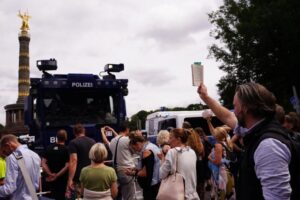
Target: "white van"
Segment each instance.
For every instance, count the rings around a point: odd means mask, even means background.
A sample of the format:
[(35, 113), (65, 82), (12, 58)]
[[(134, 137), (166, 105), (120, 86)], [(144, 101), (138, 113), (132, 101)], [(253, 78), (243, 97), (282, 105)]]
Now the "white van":
[(186, 121), (190, 123), (193, 128), (200, 127), (204, 130), (206, 134), (210, 134), (206, 119), (204, 117), (207, 113), (211, 113), (213, 115), (212, 122), (213, 126), (218, 126), (222, 124), (214, 115), (210, 110), (211, 109), (205, 109), (207, 110), (195, 111), (160, 111), (152, 113), (147, 116), (146, 123), (145, 127), (147, 132), (147, 137), (151, 142), (156, 143), (156, 139), (157, 135), (160, 130), (166, 130), (171, 127), (174, 128), (181, 128), (184, 121)]

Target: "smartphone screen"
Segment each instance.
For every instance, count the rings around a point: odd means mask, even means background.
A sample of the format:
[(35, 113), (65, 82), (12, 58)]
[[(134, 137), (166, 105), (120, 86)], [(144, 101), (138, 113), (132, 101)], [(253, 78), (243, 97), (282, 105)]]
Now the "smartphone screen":
[(112, 136), (112, 131), (108, 130), (106, 132), (106, 136)]

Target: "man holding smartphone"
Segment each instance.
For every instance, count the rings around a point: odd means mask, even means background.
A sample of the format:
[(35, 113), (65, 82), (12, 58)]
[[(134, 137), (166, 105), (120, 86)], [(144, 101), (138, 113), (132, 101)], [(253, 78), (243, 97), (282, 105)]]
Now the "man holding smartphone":
[(103, 145), (104, 144), (108, 152), (107, 160), (105, 162), (107, 165), (112, 166), (112, 161), (111, 163), (112, 157), (112, 153), (109, 147), (110, 143), (110, 142), (107, 137), (113, 137), (113, 138), (119, 135), (118, 134), (113, 128), (112, 128), (108, 126), (105, 126), (100, 129)]
[(120, 187), (123, 200), (129, 200), (134, 199), (135, 194), (134, 181), (134, 177), (130, 176), (125, 173), (126, 169), (135, 167), (134, 159), (132, 154), (129, 148), (129, 141), (130, 141), (128, 136), (129, 134), (129, 125), (127, 121), (125, 121), (121, 124), (120, 128), (120, 132), (118, 136), (113, 138), (111, 141), (109, 145), (111, 151), (113, 155), (114, 166), (117, 173), (119, 185)]

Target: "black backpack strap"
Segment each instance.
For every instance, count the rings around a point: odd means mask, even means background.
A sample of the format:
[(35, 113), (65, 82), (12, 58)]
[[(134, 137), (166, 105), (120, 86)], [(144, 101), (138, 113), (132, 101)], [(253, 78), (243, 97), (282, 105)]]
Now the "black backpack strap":
[(255, 150), (256, 149), (258, 145), (259, 145), (261, 141), (268, 138), (272, 138), (278, 140), (286, 145), (290, 150), (292, 153), (292, 139), (289, 134), (288, 132), (283, 129), (271, 128), (269, 128), (260, 138), (256, 144)]
[(119, 141), (123, 136), (120, 136), (117, 141), (115, 151), (114, 159), (113, 166), (116, 167), (117, 165), (117, 161), (116, 163), (117, 157), (117, 149)]
[(225, 150), (228, 151), (232, 152), (233, 151), (229, 149), (224, 143), (220, 142), (219, 144), (223, 145), (221, 146), (224, 147)]

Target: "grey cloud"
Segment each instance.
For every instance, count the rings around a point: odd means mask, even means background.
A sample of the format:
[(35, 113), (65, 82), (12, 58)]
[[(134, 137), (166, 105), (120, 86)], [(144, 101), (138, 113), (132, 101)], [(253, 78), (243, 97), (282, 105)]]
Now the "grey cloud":
[[(208, 41), (205, 36), (209, 25), (207, 21), (207, 11), (215, 7), (221, 0), (205, 1), (193, 0), (185, 1), (179, 0), (149, 1), (124, 0), (119, 2), (92, 0), (87, 1), (77, 0), (45, 0), (41, 1), (31, 0), (22, 1), (16, 0), (1, 0), (0, 23), (0, 48), (1, 52), (0, 75), (0, 80), (3, 85), (1, 89), (2, 93), (0, 97), (0, 107), (15, 102), (17, 97), (18, 55), (19, 48), (18, 33), (20, 31), (21, 21), (17, 16), (18, 9), (27, 10), (32, 17), (29, 24), (31, 37), (30, 46), (30, 77), (41, 77), (41, 73), (36, 68), (36, 60), (43, 59), (56, 58), (58, 62), (58, 69), (55, 73), (91, 73), (95, 74), (103, 70), (103, 66), (108, 63), (125, 63), (125, 71), (117, 75), (118, 78), (129, 78), (129, 99), (134, 102), (127, 104), (127, 113), (132, 113), (136, 109), (135, 105), (140, 105), (139, 109), (156, 108), (162, 105), (166, 105), (170, 102), (170, 98), (174, 92), (178, 95), (178, 89), (185, 91), (188, 96), (188, 91), (182, 88), (190, 74), (185, 72), (185, 66), (189, 66), (193, 61), (199, 59), (204, 62), (208, 62), (203, 56)], [(213, 67), (206, 68), (206, 74), (213, 78), (205, 78), (212, 82), (216, 80), (215, 75), (208, 75)], [(183, 97), (180, 95), (172, 99), (173, 104), (179, 104)], [(4, 122), (3, 117), (5, 113), (0, 111), (0, 122)], [(153, 100), (153, 96), (157, 94), (163, 99)]]
[(174, 76), (166, 70), (162, 69), (147, 69), (143, 68), (142, 70), (134, 71), (130, 72), (130, 74), (131, 80), (136, 81), (137, 84), (147, 86), (152, 86), (156, 87), (161, 86), (159, 87), (164, 86), (171, 83), (175, 78), (175, 76)]
[(136, 36), (146, 39), (151, 39), (157, 42), (160, 46), (164, 47), (169, 46), (183, 46), (195, 42), (191, 34), (196, 34), (199, 32), (207, 30), (210, 26), (205, 8), (202, 8), (198, 6), (193, 9), (189, 9), (185, 11), (179, 12), (181, 11), (178, 7), (178, 10), (175, 10), (168, 15), (165, 15), (162, 11), (158, 11), (148, 12), (148, 16), (150, 23), (149, 23), (142, 27), (142, 30)]

